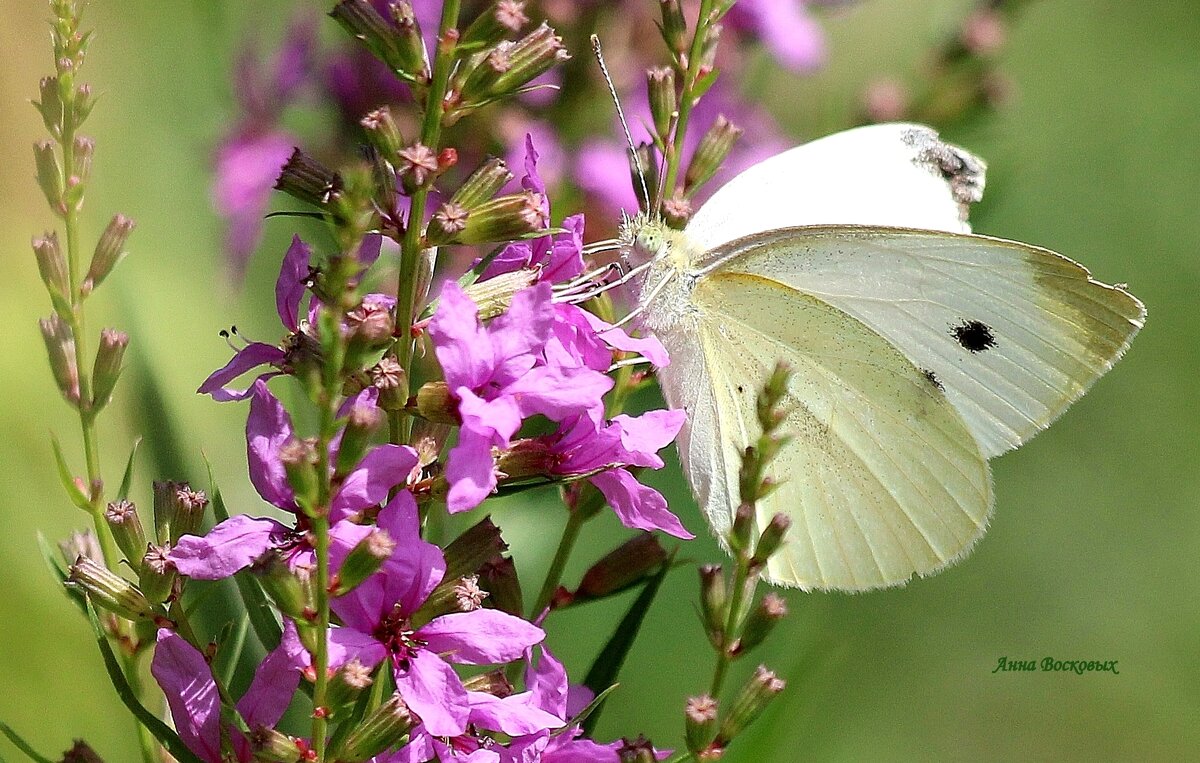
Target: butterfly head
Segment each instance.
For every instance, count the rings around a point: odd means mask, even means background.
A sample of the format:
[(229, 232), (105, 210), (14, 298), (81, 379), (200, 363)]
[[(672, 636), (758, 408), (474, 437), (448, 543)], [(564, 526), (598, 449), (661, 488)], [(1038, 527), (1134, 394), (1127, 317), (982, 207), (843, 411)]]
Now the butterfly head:
[(631, 268), (655, 260), (667, 259), (675, 247), (673, 245), (683, 234), (668, 227), (661, 218), (642, 212), (631, 218), (627, 218), (623, 221), (620, 232), (622, 258)]

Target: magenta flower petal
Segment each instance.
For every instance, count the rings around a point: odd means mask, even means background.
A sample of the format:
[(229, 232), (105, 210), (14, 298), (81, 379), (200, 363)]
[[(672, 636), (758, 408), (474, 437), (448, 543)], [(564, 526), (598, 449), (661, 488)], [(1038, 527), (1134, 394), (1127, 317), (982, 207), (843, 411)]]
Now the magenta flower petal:
[(563, 720), (531, 703), (529, 693), (524, 693), (510, 696), (502, 699), (483, 692), (469, 692), (471, 708), (471, 724), (485, 729), (502, 732), (511, 736), (531, 734), (563, 726)]
[(526, 686), (532, 694), (532, 701), (536, 706), (553, 713), (561, 719), (567, 719), (568, 692), (569, 688), (567, 675), (564, 666), (544, 646), (537, 650), (541, 652), (536, 666), (531, 663), (526, 672)]
[(547, 261), (543, 263), (543, 270), (538, 279), (543, 282), (558, 283), (573, 278), (583, 273), (585, 269), (582, 253), (584, 229), (584, 217), (581, 213), (565, 218), (560, 226), (567, 232), (552, 236)]
[(294, 436), (290, 417), (282, 405), (269, 391), (264, 381), (256, 380), (252, 392), (250, 410), (246, 425), (249, 474), (252, 483), (263, 499), (280, 508), (295, 511), (294, 494), (287, 482), (285, 470), (279, 457), (280, 448)]
[(652, 336), (641, 338), (632, 337), (621, 328), (612, 326), (589, 312), (581, 310), (583, 316), (593, 330), (601, 340), (613, 349), (637, 353), (650, 360), (653, 365), (660, 368), (669, 364), (669, 357), (658, 339)]
[(804, 10), (804, 3), (793, 0), (743, 0), (734, 6), (729, 15), (729, 21), (735, 27), (748, 27), (761, 37), (766, 45), (781, 64), (793, 70), (806, 71), (819, 67), (825, 57), (825, 47), (823, 31), (813, 18)]
[[(382, 510), (377, 518), (377, 525), (388, 531), (397, 544), (396, 551), (385, 569), (385, 598), (388, 603), (399, 602), (405, 612), (415, 612), (442, 581), (446, 567), (444, 555), (439, 547), (420, 538), (416, 504), (411, 494), (403, 490)], [(403, 574), (397, 574), (397, 568), (403, 570)]]
[(612, 419), (612, 425), (619, 434), (621, 445), (625, 452), (624, 463), (637, 466), (644, 466), (657, 469), (663, 467), (663, 462), (655, 453), (673, 442), (686, 419), (686, 412), (682, 410), (654, 410), (637, 417), (622, 414)]
[(539, 154), (535, 148), (532, 134), (527, 133), (525, 139), (526, 152), (524, 166), (526, 172), (521, 184), (524, 189), (546, 196), (546, 186), (539, 175), (537, 169)]
[(329, 633), (328, 649), (329, 665), (331, 669), (335, 669), (354, 659), (368, 667), (376, 666), (388, 656), (387, 648), (369, 634), (348, 627), (331, 629)]
[(554, 313), (551, 301), (552, 292), (550, 283), (542, 282), (515, 294), (507, 311), (491, 321), (487, 331), (497, 363), (492, 375), (496, 382), (503, 385), (520, 376), (533, 365), (532, 355), (544, 345), (549, 335)]
[(166, 697), (178, 734), (187, 747), (208, 763), (220, 763), (220, 697), (209, 667), (202, 654), (171, 630), (159, 629), (157, 643), (151, 665), (151, 672)]
[(381, 252), (383, 237), (377, 233), (373, 233), (365, 235), (360, 244), (357, 254), (357, 258), (362, 267), (366, 268), (373, 264), (378, 258)]
[(486, 382), (490, 378), (493, 361), (490, 339), (478, 320), (478, 307), (454, 281), (447, 281), (443, 287), (437, 310), (428, 328), (428, 332), (434, 342), (436, 356), (442, 367), (445, 379), (452, 389), (461, 386), (474, 388)]
[[(280, 366), (286, 358), (284, 351), (277, 347), (263, 343), (250, 343), (235, 354), (227, 364), (210, 375), (196, 391), (200, 394), (210, 394), (215, 401), (223, 402), (243, 399), (252, 393), (253, 387), (243, 390), (228, 389), (226, 385), (243, 374), (261, 365)], [(269, 373), (260, 378), (277, 375), (277, 373)]]
[(288, 654), (286, 648), (281, 645), (267, 655), (258, 667), (250, 686), (237, 704), (237, 710), (252, 728), (258, 725), (273, 727), (285, 712), (299, 684), (300, 674)]
[(265, 552), (275, 547), (278, 539), (288, 528), (272, 519), (235, 515), (213, 527), (205, 536), (183, 535), (167, 556), (180, 574), (193, 579), (212, 580), (224, 579), (249, 566)]
[(408, 707), (418, 715), (429, 733), (435, 736), (459, 736), (466, 730), (470, 711), (467, 692), (453, 668), (434, 653), (427, 650), (418, 650), (407, 659), (407, 669), (396, 668), (395, 678), (398, 689)]
[(686, 530), (675, 515), (670, 512), (664, 498), (656, 491), (639, 483), (633, 475), (624, 469), (613, 469), (593, 476), (589, 479), (603, 494), (624, 526), (635, 529), (660, 530), (679, 538), (690, 539), (695, 536)]
[(404, 484), (418, 461), (417, 453), (411, 447), (384, 443), (373, 448), (363, 458), (353, 472), (347, 475), (332, 501), (331, 518), (336, 521), (350, 513), (381, 503), (393, 487)]
[(523, 416), (541, 414), (555, 421), (565, 421), (584, 412), (597, 426), (604, 418), (603, 395), (611, 389), (614, 383), (611, 377), (588, 368), (568, 368), (552, 366), (541, 366), (531, 370), (504, 390), (504, 394), (516, 400)]
[(283, 259), (280, 273), (276, 283), (275, 291), (277, 311), (282, 323), (290, 332), (299, 331), (299, 306), (307, 287), (306, 282), (310, 272), (311, 249), (298, 235), (294, 235), (292, 242)]
[(479, 609), (469, 612), (453, 613), (439, 617), (421, 627), (416, 633), (417, 637), (427, 643), (427, 648), (433, 652), (445, 655), (445, 659), (458, 663), (473, 664), (497, 664), (520, 658), (527, 648), (542, 641), (546, 633), (540, 628), (518, 617), (494, 609)]
[(263, 132), (249, 131), (235, 135), (224, 142), (217, 151), (215, 173), (216, 179), (213, 189), (213, 201), (219, 215), (226, 219), (229, 225), (225, 243), (232, 257), (234, 270), (240, 275), (260, 240), (263, 216), (267, 211), (273, 186), (295, 145), (294, 139), (287, 134), (273, 131)]
[(617, 750), (622, 745), (619, 741), (605, 745), (601, 745), (589, 739), (573, 739), (564, 734), (549, 741), (540, 759), (541, 763), (620, 763), (621, 757)]

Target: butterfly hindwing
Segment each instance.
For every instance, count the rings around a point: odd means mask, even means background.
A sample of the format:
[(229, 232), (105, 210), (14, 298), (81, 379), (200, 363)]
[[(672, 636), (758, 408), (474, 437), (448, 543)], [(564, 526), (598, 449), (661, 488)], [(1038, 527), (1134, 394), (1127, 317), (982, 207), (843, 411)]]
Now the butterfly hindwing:
[(861, 590), (905, 583), (914, 573), (929, 574), (961, 556), (983, 532), (992, 502), (987, 462), (956, 409), (931, 379), (877, 333), (829, 304), (767, 278), (721, 271), (701, 279), (692, 296), (696, 315), (661, 337), (675, 360), (661, 373), (670, 404), (689, 410), (689, 425), (680, 437), (681, 459), (702, 507), (719, 534), (728, 525), (737, 498), (737, 477), (741, 450), (759, 435), (754, 410), (755, 393), (778, 359), (789, 363), (795, 372), (784, 406), (790, 410), (783, 429), (795, 436), (772, 463), (772, 475), (783, 484), (757, 506), (759, 527), (780, 511), (793, 520), (786, 545), (772, 560), (766, 576), (774, 582), (803, 588)]

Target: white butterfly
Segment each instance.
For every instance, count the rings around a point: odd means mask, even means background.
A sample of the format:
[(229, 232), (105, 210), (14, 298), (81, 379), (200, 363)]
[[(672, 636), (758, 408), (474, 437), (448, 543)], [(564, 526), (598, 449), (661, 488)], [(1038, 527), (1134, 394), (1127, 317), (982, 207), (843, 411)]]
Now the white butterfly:
[(643, 215), (628, 224), (624, 236), (631, 259), (648, 262), (635, 280), (641, 320), (666, 346), (673, 362), (658, 373), (666, 401), (690, 414), (677, 442), (683, 468), (701, 508), (718, 535), (728, 531), (737, 502), (740, 453), (757, 435), (754, 396), (779, 359), (793, 366), (784, 429), (795, 436), (772, 463), (771, 475), (784, 483), (756, 506), (759, 529), (779, 511), (793, 520), (785, 547), (771, 559), (766, 575), (773, 583), (810, 589), (862, 590), (903, 584), (915, 574), (931, 575), (965, 555), (985, 530), (993, 502), (988, 459), (1020, 445), (1053, 421), (1119, 358), (1144, 322), (1144, 306), (1124, 289), (1093, 281), (1085, 267), (1046, 249), (969, 233), (966, 208), (983, 194), (984, 164), (922, 125), (890, 124), (853, 129), (789, 150), (748, 169), (715, 193), (681, 233)]

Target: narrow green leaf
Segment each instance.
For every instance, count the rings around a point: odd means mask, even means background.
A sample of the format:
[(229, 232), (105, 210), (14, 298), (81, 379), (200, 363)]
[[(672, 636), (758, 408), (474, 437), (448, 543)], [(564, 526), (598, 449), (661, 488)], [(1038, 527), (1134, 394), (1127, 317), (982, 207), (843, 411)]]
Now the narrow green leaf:
[(96, 641), (101, 653), (110, 679), (123, 703), (139, 723), (155, 737), (179, 763), (205, 763), (188, 748), (174, 731), (142, 705), (127, 681), (121, 666), (102, 629), (94, 607), (88, 601), (87, 613)]
[(250, 625), (249, 615), (244, 613), (238, 622), (236, 631), (233, 635), (232, 643), (222, 649), (225, 665), (221, 672), (222, 685), (229, 686), (232, 682), (236, 668), (240, 660), (245, 644)]
[[(282, 628), (273, 615), (266, 596), (258, 582), (250, 573), (244, 571), (236, 573), (233, 577), (249, 620), (259, 641), (267, 651), (275, 650), (282, 638)], [(230, 518), (214, 475), (211, 463), (205, 458), (209, 476), (211, 503), (216, 521), (220, 523)]]
[(130, 490), (136, 454), (142, 441), (142, 437), (138, 437), (133, 443), (121, 483), (117, 495), (116, 500), (126, 500)]
[(308, 218), (321, 220), (325, 220), (331, 217), (327, 214), (322, 212), (310, 211), (299, 211), (301, 210), (289, 211), (278, 211), (269, 213), (264, 216), (264, 219), (269, 219), (277, 217), (291, 217)]
[(60, 444), (56, 436), (51, 434), (52, 446), (58, 469), (60, 480), (72, 502), (80, 509), (90, 511), (90, 502), (87, 495), (79, 488), (67, 463)]
[[(633, 603), (592, 665), (584, 681), (585, 685), (598, 695), (614, 683), (622, 665), (635, 640), (646, 615), (673, 563), (675, 552), (672, 551), (656, 576), (650, 579)], [(594, 728), (602, 708), (598, 708), (588, 716), (583, 726), (585, 733), (590, 734)]]
[[(24, 754), (37, 763), (54, 763), (54, 761), (40, 755), (27, 743), (9, 726), (0, 720), (0, 731)], [(0, 758), (0, 763), (2, 763), (2, 758)]]

